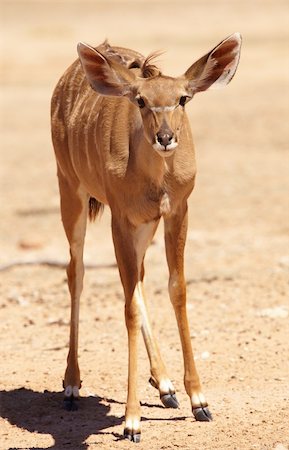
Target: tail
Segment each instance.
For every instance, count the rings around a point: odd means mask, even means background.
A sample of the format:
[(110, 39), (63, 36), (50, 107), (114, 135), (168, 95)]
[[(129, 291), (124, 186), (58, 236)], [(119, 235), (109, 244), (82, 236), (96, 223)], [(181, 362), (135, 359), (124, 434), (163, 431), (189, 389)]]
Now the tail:
[(95, 199), (94, 197), (90, 197), (89, 200), (89, 208), (88, 213), (90, 221), (95, 221), (96, 217), (100, 214), (102, 214), (104, 209), (104, 205), (100, 202)]

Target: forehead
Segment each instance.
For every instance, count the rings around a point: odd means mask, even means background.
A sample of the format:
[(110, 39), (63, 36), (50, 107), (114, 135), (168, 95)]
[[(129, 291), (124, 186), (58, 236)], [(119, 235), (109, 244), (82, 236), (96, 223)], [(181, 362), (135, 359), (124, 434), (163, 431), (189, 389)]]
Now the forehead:
[(180, 96), (185, 95), (184, 83), (179, 79), (178, 79), (161, 75), (156, 77), (148, 79), (143, 79), (139, 86), (138, 94), (144, 98), (150, 106), (159, 107), (170, 106), (174, 106), (178, 101)]

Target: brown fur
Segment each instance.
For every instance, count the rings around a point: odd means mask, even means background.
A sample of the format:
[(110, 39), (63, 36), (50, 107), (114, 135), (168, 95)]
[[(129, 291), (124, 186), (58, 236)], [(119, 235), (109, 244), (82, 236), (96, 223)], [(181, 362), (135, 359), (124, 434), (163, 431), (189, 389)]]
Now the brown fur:
[(67, 271), (71, 302), (70, 344), (64, 381), (65, 395), (71, 399), (77, 397), (80, 384), (80, 372), (78, 362), (78, 338), (79, 304), (84, 274), (83, 253), (87, 216), (93, 221), (106, 203), (110, 206), (112, 217), (112, 233), (117, 261), (125, 297), (125, 314), (129, 347), (128, 370), (128, 392), (125, 419), (125, 436), (136, 442), (140, 434), (140, 408), (137, 392), (137, 369), (138, 333), (142, 330), (150, 362), (152, 383), (158, 390), (165, 406), (177, 406), (173, 386), (170, 381), (149, 321), (143, 286), (145, 253), (153, 237), (161, 217), (164, 221), (166, 254), (169, 271), (169, 292), (178, 324), (184, 359), (184, 383), (196, 420), (210, 420), (211, 418), (195, 366), (186, 311), (186, 288), (184, 274), (184, 251), (187, 229), (187, 200), (194, 186), (196, 171), (194, 146), (188, 119), (184, 105), (196, 93), (218, 84), (227, 84), (234, 74), (237, 67), (240, 48), (240, 36), (235, 34), (222, 42), (210, 52), (191, 66), (183, 76), (176, 78), (164, 76), (153, 62), (157, 54), (152, 54), (146, 58), (137, 52), (119, 47), (112, 47), (106, 42), (95, 48), (82, 44), (78, 46), (80, 60), (73, 63), (62, 76), (54, 91), (51, 104), (52, 136), (57, 163), (63, 225), (69, 242), (71, 258)]

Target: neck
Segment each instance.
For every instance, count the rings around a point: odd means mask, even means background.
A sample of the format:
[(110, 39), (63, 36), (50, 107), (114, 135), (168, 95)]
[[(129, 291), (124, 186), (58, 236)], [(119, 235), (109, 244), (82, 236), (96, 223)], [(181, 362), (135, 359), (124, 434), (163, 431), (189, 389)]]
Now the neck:
[(159, 186), (163, 185), (165, 174), (171, 169), (173, 161), (174, 156), (169, 157), (165, 158), (159, 155), (148, 142), (144, 137), (143, 137), (137, 149), (136, 160), (136, 164), (138, 168), (146, 177), (150, 178), (153, 183)]

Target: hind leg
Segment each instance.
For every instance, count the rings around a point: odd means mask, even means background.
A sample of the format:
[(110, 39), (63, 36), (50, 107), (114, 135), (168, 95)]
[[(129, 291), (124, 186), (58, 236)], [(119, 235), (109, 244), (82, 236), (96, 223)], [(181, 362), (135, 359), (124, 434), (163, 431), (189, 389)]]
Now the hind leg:
[[(158, 390), (160, 395), (160, 398), (164, 406), (168, 408), (178, 408), (179, 404), (175, 394), (174, 386), (170, 380), (164, 363), (162, 359), (157, 340), (156, 340), (151, 326), (143, 284), (143, 279), (141, 280), (139, 292), (139, 303), (142, 320), (142, 325), (141, 329), (150, 363), (151, 377), (149, 380), (150, 384)], [(142, 272), (144, 276), (144, 269), (142, 265)]]
[(78, 361), (78, 341), (79, 319), (79, 307), (80, 297), (83, 287), (84, 268), (83, 259), (83, 252), (88, 210), (88, 195), (79, 185), (77, 181), (67, 180), (62, 174), (58, 174), (61, 203), (61, 213), (63, 224), (70, 248), (70, 262), (67, 268), (68, 283), (71, 300), (70, 334), (69, 345), (69, 351), (67, 359), (67, 367), (65, 373), (63, 385), (64, 388), (65, 402), (67, 409), (75, 409), (74, 399), (78, 398), (81, 385)]

